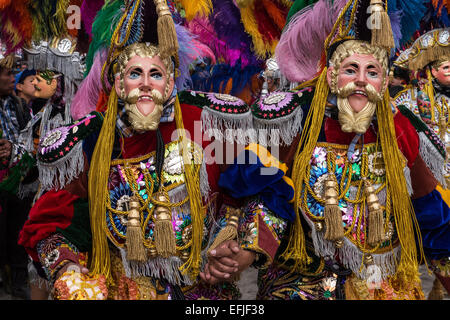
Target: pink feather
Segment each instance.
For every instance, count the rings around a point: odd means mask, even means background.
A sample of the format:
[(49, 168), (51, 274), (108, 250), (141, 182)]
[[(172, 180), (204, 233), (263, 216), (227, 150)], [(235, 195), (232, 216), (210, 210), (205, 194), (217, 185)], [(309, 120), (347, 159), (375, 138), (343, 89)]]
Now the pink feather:
[[(103, 65), (106, 60), (107, 56), (107, 49), (102, 49), (97, 52), (95, 56), (93, 64), (87, 76), (81, 83), (72, 101), (71, 108), (71, 113), (74, 120), (79, 119), (83, 117), (89, 113), (96, 110), (97, 102), (99, 98), (100, 92), (103, 89), (101, 81), (101, 72)], [(107, 89), (111, 89), (111, 88), (106, 80), (107, 85)]]
[(275, 55), (281, 71), (288, 80), (295, 82), (302, 82), (313, 79), (318, 73), (320, 68), (319, 63), (324, 50), (324, 42), (331, 31), (339, 13), (340, 9), (344, 6), (346, 1), (340, 0), (333, 5), (330, 0), (319, 0), (316, 4), (303, 9), (294, 16), (282, 34), (275, 51)]

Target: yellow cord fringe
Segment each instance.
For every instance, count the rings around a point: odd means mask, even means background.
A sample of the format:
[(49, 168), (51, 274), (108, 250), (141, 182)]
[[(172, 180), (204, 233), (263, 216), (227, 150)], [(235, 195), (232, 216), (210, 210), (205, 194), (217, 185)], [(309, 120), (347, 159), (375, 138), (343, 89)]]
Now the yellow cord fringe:
[(116, 123), (118, 98), (115, 90), (113, 86), (109, 99), (104, 121), (95, 147), (90, 166), (88, 181), (88, 186), (89, 206), (92, 236), (92, 254), (89, 263), (89, 269), (92, 275), (101, 274), (105, 276), (108, 282), (112, 281), (111, 272), (109, 249), (105, 230), (106, 228), (105, 210), (107, 201), (104, 189), (108, 182), (111, 158), (114, 140), (114, 132)]

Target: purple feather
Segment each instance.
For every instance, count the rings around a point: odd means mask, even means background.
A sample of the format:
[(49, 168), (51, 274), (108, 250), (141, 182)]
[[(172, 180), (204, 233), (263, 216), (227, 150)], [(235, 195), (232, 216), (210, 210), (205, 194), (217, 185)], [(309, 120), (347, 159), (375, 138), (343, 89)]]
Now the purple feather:
[(81, 11), (81, 18), (84, 24), (86, 32), (88, 33), (91, 38), (92, 36), (92, 25), (95, 19), (97, 12), (101, 9), (104, 4), (104, 0), (91, 0), (87, 1), (83, 1), (80, 11)]
[(403, 14), (401, 10), (396, 10), (398, 11), (390, 12), (389, 15), (391, 23), (391, 26), (393, 34), (395, 46), (397, 49), (400, 45), (400, 42), (402, 38), (402, 35), (401, 22)]
[[(107, 58), (107, 49), (101, 49), (96, 53), (93, 64), (87, 76), (81, 83), (71, 103), (71, 114), (74, 119), (79, 119), (91, 112), (96, 110), (96, 107), (100, 92), (103, 89), (101, 81), (101, 72), (103, 65)], [(106, 80), (107, 89), (110, 90), (111, 88)]]

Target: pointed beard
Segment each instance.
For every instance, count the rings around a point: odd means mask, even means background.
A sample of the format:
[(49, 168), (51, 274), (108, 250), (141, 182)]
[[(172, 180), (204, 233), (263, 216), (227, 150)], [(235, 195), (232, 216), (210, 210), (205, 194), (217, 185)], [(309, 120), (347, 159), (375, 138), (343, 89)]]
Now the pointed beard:
[(361, 134), (365, 133), (370, 125), (372, 119), (375, 112), (377, 103), (372, 101), (368, 101), (364, 108), (360, 112), (356, 113), (350, 105), (348, 98), (337, 97), (337, 106), (339, 110), (338, 117), (341, 127), (342, 131), (347, 132), (353, 132)]
[(339, 110), (338, 118), (341, 125), (341, 129), (345, 132), (354, 132), (360, 134), (365, 133), (369, 127), (376, 109), (377, 103), (382, 100), (381, 94), (377, 92), (373, 86), (369, 84), (366, 85), (365, 90), (368, 97), (368, 102), (361, 111), (355, 112), (349, 103), (348, 96), (355, 91), (356, 87), (355, 83), (349, 83), (345, 86), (337, 91), (337, 106)]
[(155, 107), (153, 111), (149, 114), (145, 116), (139, 110), (137, 106), (137, 102), (139, 95), (139, 91), (134, 90), (133, 89), (125, 100), (125, 107), (128, 117), (130, 123), (134, 130), (141, 131), (153, 131), (157, 129), (159, 125), (163, 109), (164, 100), (160, 92), (156, 90), (152, 90), (151, 93), (152, 99), (155, 103)]

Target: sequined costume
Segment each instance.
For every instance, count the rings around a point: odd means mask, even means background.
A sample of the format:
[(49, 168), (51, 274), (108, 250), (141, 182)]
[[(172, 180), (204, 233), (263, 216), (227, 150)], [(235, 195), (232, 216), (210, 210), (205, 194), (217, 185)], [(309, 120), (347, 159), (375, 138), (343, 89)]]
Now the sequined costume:
[[(279, 161), (287, 167), (287, 178), (292, 178), (295, 195), (287, 193), (284, 199), (285, 203), (275, 202), (264, 191), (259, 201), (274, 214), (288, 223), (273, 263), (267, 269), (259, 270), (257, 299), (346, 300), (409, 300), (424, 299), (418, 271), (418, 257), (423, 257), (423, 250), (429, 254), (448, 254), (450, 212), (438, 180), (445, 156), (445, 150), (439, 138), (427, 128), (425, 124), (404, 105), (393, 105), (387, 92), (377, 103), (377, 107), (363, 132), (343, 130), (343, 121), (340, 116), (339, 91), (334, 89), (340, 78), (333, 78), (334, 68), (348, 58), (356, 65), (361, 56), (370, 54), (381, 63), (383, 56), (377, 48), (391, 46), (385, 43), (374, 45), (374, 38), (370, 39), (371, 31), (364, 29), (366, 5), (383, 5), (380, 1), (354, 1), (346, 3), (328, 37), (324, 40), (325, 53), (310, 62), (314, 67), (308, 79), (306, 72), (296, 75), (301, 80), (314, 79), (290, 92), (275, 92), (263, 97), (252, 106), (254, 119), (265, 119), (264, 124), (279, 133), (281, 146), (277, 153)], [(290, 72), (292, 82), (294, 63), (282, 60), (294, 55), (289, 36), (298, 37), (295, 24), (301, 25), (309, 20), (301, 17), (322, 9), (323, 2), (301, 13), (286, 29), (277, 48), (277, 58), (283, 73)], [(240, 164), (236, 163), (221, 175), (220, 184), (234, 197), (241, 198), (253, 192), (242, 193), (239, 183), (251, 174), (238, 170)], [(428, 146), (439, 158), (434, 167), (425, 161)], [(276, 149), (276, 143), (259, 139), (259, 143)], [(301, 53), (296, 58), (308, 59), (308, 52), (297, 49)], [(321, 57), (323, 64), (317, 77), (317, 63)], [(259, 149), (254, 146), (244, 152), (248, 154)], [(300, 123), (293, 127), (294, 114)], [(400, 156), (395, 159), (390, 157), (396, 153)], [(387, 140), (386, 129), (391, 132)], [(292, 203), (291, 211), (287, 205)]]
[[(156, 191), (155, 156), (155, 132), (149, 132), (139, 135), (117, 138), (116, 148), (113, 154), (107, 187), (108, 199), (104, 217), (111, 258), (111, 269), (114, 285), (108, 285), (108, 299), (178, 299), (182, 297), (189, 299), (236, 299), (240, 295), (235, 285), (230, 283), (214, 287), (199, 285), (197, 279), (181, 274), (179, 268), (189, 257), (192, 240), (191, 233), (192, 224), (178, 141), (170, 138), (175, 126), (174, 121), (159, 124), (166, 145), (162, 176), (164, 185), (170, 199), (172, 226), (177, 248), (175, 256), (166, 258), (159, 256), (155, 249), (153, 234), (155, 218), (152, 213), (156, 205), (149, 201), (152, 195), (152, 186)], [(85, 165), (74, 180), (66, 184), (62, 191), (53, 189), (43, 195), (32, 209), (29, 220), (23, 229), (21, 242), (29, 251), (33, 259), (41, 262), (51, 283), (55, 283), (57, 271), (69, 262), (86, 263), (91, 247), (89, 213), (86, 195), (89, 161), (98, 131), (102, 124), (102, 114), (95, 112), (71, 124), (51, 131), (41, 140), (39, 152), (40, 163), (52, 169), (54, 161), (69, 161), (69, 157), (81, 151)], [(244, 248), (259, 252), (259, 264), (271, 262), (275, 252), (271, 248), (271, 243), (279, 241), (276, 230), (278, 220), (256, 205), (251, 214), (240, 218), (239, 237)], [(202, 194), (208, 211), (204, 219), (204, 232), (202, 245), (203, 251), (225, 223), (228, 217), (227, 206), (222, 207), (223, 200), (218, 191), (217, 182), (219, 165), (203, 163), (199, 173)], [(126, 257), (127, 207), (130, 197), (137, 193), (142, 203), (148, 204), (142, 210), (141, 224), (148, 258), (142, 262), (128, 261)], [(180, 92), (179, 96), (186, 129), (194, 134), (194, 122), (201, 123), (202, 108), (190, 104), (196, 98), (205, 101), (207, 94), (192, 92)], [(216, 95), (215, 102), (225, 106), (227, 101), (239, 102), (239, 107), (234, 107), (234, 111), (249, 113), (248, 107), (240, 100), (231, 96)], [(204, 140), (201, 145), (195, 145), (194, 157), (201, 159), (210, 141)], [(209, 100), (208, 110), (215, 110), (214, 101)], [(48, 223), (48, 218), (55, 218), (53, 223)]]

